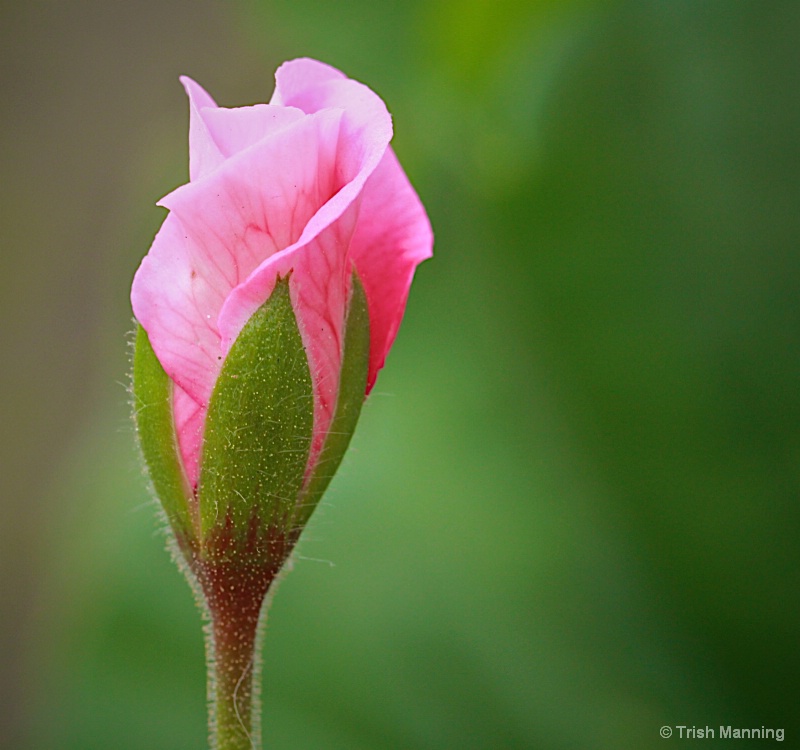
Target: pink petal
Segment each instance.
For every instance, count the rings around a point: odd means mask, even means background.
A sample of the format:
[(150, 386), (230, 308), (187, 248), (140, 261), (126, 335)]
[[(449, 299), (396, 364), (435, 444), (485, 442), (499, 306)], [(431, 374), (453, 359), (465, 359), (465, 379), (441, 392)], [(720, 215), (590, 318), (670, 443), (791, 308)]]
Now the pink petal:
[(190, 101), (190, 180), (195, 181), (213, 172), (229, 157), (252, 146), (303, 117), (303, 112), (297, 108), (260, 104), (245, 107), (231, 108), (218, 107), (208, 93), (198, 84), (187, 76), (180, 77)]
[(202, 110), (202, 115), (207, 128), (220, 152), (227, 158), (273, 135), (280, 130), (293, 124), (303, 117), (304, 113), (297, 108), (285, 107), (263, 104), (231, 109), (223, 108)]
[(296, 98), (305, 92), (331, 80), (343, 80), (347, 79), (344, 73), (329, 65), (309, 58), (300, 58), (283, 63), (275, 73), (276, 86), (270, 103), (285, 106), (296, 106), (306, 111), (310, 111), (298, 103)]
[[(402, 319), (409, 288), (416, 265), (432, 255), (432, 231), (425, 211), (391, 149), (387, 149), (382, 161), (367, 183), (352, 249), (354, 261), (365, 287), (370, 311), (371, 343), (368, 392), (372, 387), (393, 342)], [(338, 70), (322, 63), (305, 58), (284, 63), (276, 72), (276, 88), (272, 102), (298, 107), (306, 112), (314, 112), (324, 107), (339, 106), (345, 109), (353, 130), (366, 127), (376, 115), (380, 99), (366, 87), (348, 79)]]
[(340, 164), (353, 172), (364, 171), (368, 175), (375, 169), (392, 137), (392, 127), (391, 118), (382, 100), (372, 90), (360, 83), (347, 78), (339, 71), (325, 64), (305, 58), (284, 63), (276, 72), (276, 87), (271, 102), (285, 106), (296, 107), (309, 114), (328, 108), (340, 108), (344, 110), (342, 142), (339, 154)]
[(148, 254), (143, 260), (134, 278), (131, 296), (135, 316), (148, 333), (154, 351), (168, 375), (199, 404), (206, 404), (218, 368), (219, 336), (213, 311), (221, 306), (227, 291), (222, 277), (211, 272), (177, 215), (169, 214), (157, 234)]
[(206, 410), (178, 385), (174, 383), (173, 390), (173, 416), (176, 433), (180, 437), (179, 446), (185, 470), (193, 486), (199, 470), (198, 464), (201, 447)]
[(352, 242), (352, 257), (364, 287), (369, 308), (371, 345), (367, 392), (371, 389), (393, 343), (403, 317), (409, 289), (417, 264), (432, 256), (433, 234), (427, 215), (416, 193), (408, 180), (393, 151), (390, 147), (365, 186), (358, 224)]
[[(133, 312), (148, 333), (155, 352), (167, 374), (205, 411), (225, 353), (221, 347), (218, 316), (229, 293), (269, 256), (297, 241), (315, 214), (341, 187), (337, 156), (342, 112), (330, 109), (313, 116), (306, 116), (224, 162), (213, 174), (180, 187), (160, 202), (171, 211), (136, 275), (132, 291)], [(196, 482), (196, 443), (187, 433), (178, 432), (178, 439), (190, 481)]]
[(189, 99), (190, 109), (189, 144), (189, 162), (190, 180), (194, 181), (216, 169), (225, 160), (209, 131), (202, 113), (204, 109), (216, 108), (216, 104), (209, 94), (198, 84), (187, 76), (181, 76), (180, 80), (184, 87)]

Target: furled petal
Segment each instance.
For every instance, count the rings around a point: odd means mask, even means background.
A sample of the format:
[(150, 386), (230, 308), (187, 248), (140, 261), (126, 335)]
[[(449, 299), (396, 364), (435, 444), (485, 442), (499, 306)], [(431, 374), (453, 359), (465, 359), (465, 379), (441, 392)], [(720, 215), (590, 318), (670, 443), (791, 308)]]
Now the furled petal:
[(276, 83), (275, 89), (270, 103), (283, 106), (295, 106), (309, 112), (303, 105), (304, 101), (308, 104), (303, 98), (310, 91), (321, 85), (333, 80), (347, 80), (345, 74), (331, 66), (310, 58), (298, 58), (284, 63), (278, 68), (275, 75)]
[(181, 80), (190, 102), (190, 133), (189, 138), (190, 160), (190, 180), (195, 181), (213, 172), (229, 157), (269, 137), (279, 130), (294, 123), (303, 116), (303, 112), (297, 108), (260, 104), (245, 107), (229, 108), (218, 107), (209, 94), (198, 84), (187, 76), (181, 76)]
[(409, 289), (417, 265), (432, 255), (433, 234), (427, 215), (416, 193), (410, 184), (393, 151), (390, 147), (365, 187), (359, 219), (351, 246), (352, 258), (363, 284), (367, 298), (370, 320), (370, 360), (367, 384), (367, 392), (371, 389), (391, 347), (403, 317)]
[(206, 126), (220, 152), (226, 158), (246, 149), (264, 139), (270, 137), (280, 130), (291, 125), (304, 116), (303, 112), (297, 108), (285, 107), (263, 104), (259, 104), (247, 107), (206, 109), (201, 112)]
[(183, 389), (178, 384), (173, 384), (173, 416), (176, 433), (179, 437), (179, 445), (184, 466), (188, 476), (193, 485), (199, 471), (198, 464), (203, 436), (206, 408), (195, 400)]
[[(360, 216), (352, 246), (353, 259), (363, 282), (369, 305), (371, 338), (368, 390), (372, 387), (395, 337), (403, 315), (409, 288), (416, 265), (432, 255), (432, 232), (425, 210), (399, 164), (392, 150), (388, 147), (378, 168), (371, 176), (365, 188)], [(370, 90), (346, 78), (340, 71), (317, 61), (303, 58), (284, 63), (276, 72), (276, 88), (272, 103), (297, 107), (309, 113), (328, 107), (343, 107), (359, 126), (373, 116), (373, 104), (362, 89), (381, 102)]]
[[(205, 411), (224, 356), (221, 346), (218, 316), (225, 300), (266, 258), (296, 242), (308, 227), (309, 221), (341, 187), (337, 151), (340, 139), (341, 110), (327, 110), (312, 116), (306, 116), (226, 161), (210, 175), (180, 187), (160, 202), (171, 210), (134, 279), (132, 301), (136, 317), (148, 333), (153, 349), (169, 376)], [(179, 432), (178, 438), (190, 482), (196, 481), (197, 459), (194, 436)], [(196, 419), (187, 419), (186, 424), (196, 426)]]
[(183, 76), (179, 79), (184, 87), (189, 100), (190, 108), (189, 147), (189, 164), (190, 180), (194, 181), (216, 169), (225, 160), (209, 131), (202, 113), (204, 109), (216, 108), (216, 104), (210, 95), (198, 84), (189, 77)]
[(342, 73), (331, 67), (313, 60), (303, 58), (285, 63), (276, 71), (276, 86), (271, 103), (300, 109), (309, 114), (328, 108), (342, 108), (344, 113), (341, 150), (339, 154), (340, 164), (354, 173), (358, 170), (367, 176), (373, 172), (384, 153), (392, 136), (391, 118), (382, 100), (370, 89), (362, 84), (347, 78)]
[(143, 260), (134, 278), (131, 296), (135, 316), (148, 333), (153, 350), (169, 376), (199, 404), (206, 403), (218, 367), (219, 339), (214, 310), (220, 308), (227, 291), (223, 275), (214, 273), (177, 215), (169, 214), (156, 236), (148, 254)]

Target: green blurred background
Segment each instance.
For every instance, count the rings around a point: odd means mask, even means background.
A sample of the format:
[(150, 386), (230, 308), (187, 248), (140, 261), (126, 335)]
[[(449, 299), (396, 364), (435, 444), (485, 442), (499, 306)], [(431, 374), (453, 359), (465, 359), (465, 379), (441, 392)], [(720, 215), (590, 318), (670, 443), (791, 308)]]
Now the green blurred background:
[(138, 464), (128, 414), (129, 283), (164, 214), (153, 202), (185, 179), (187, 107), (176, 76), (189, 73), (227, 106), (267, 100), (279, 62), (303, 54), (327, 61), (376, 89), (395, 115), (395, 148), (427, 207), (436, 233), (436, 258), (420, 268), (400, 336), (364, 414), (348, 458), (306, 534), (293, 568), (272, 606), (265, 650), (264, 735), (270, 750), (646, 749), (681, 744), (658, 736), (661, 725), (782, 727), (795, 747), (800, 725), (800, 545), (800, 3), (763, 0), (562, 0), (161, 2), (41, 1), (0, 4), (2, 287), (2, 500), (0, 520), (0, 747), (18, 750), (173, 750), (205, 747), (205, 686), (200, 619), (189, 590), (169, 559)]

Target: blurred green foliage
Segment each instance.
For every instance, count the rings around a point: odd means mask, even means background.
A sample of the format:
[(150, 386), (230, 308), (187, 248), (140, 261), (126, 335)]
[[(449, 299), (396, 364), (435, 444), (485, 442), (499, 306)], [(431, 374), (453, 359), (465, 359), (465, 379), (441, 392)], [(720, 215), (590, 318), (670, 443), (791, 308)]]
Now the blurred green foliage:
[[(278, 750), (662, 748), (661, 725), (784, 727), (790, 744), (797, 735), (800, 532), (800, 186), (799, 5), (789, 2), (691, 0), (610, 2), (368, 1), (265, 0), (218, 8), (238, 57), (197, 53), (195, 75), (226, 105), (269, 96), (269, 72), (283, 59), (303, 55), (324, 59), (383, 95), (395, 117), (395, 148), (429, 210), (436, 234), (436, 257), (420, 269), (401, 334), (362, 417), (348, 457), (305, 535), (296, 560), (272, 605), (264, 654), (264, 746)], [(203, 635), (189, 589), (169, 560), (136, 461), (123, 392), (119, 387), (101, 402), (61, 460), (37, 530), (36, 598), (22, 643), (28, 697), (17, 715), (18, 747), (76, 750), (204, 747)], [(170, 87), (176, 108), (152, 138), (113, 155), (136, 177), (127, 195), (145, 204), (182, 180), (183, 114), (178, 87)], [(139, 205), (127, 205), (118, 224), (126, 250), (105, 309), (115, 333), (102, 332), (98, 370), (119, 381), (128, 281), (161, 216)], [(126, 94), (145, 102), (153, 73), (127, 82)]]

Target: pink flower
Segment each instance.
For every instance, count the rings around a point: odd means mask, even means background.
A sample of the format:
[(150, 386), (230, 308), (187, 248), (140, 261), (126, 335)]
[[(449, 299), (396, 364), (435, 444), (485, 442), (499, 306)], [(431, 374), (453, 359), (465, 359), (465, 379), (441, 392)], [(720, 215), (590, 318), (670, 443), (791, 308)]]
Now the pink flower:
[(218, 107), (200, 86), (188, 78), (181, 79), (190, 99), (190, 181), (159, 201), (170, 212), (136, 274), (131, 295), (134, 314), (147, 333), (155, 355), (173, 383), (173, 413), (177, 443), (189, 486), (197, 486), (205, 420), (211, 395), (226, 356), (246, 322), (270, 296), (278, 279), (289, 275), (290, 298), (309, 363), (313, 389), (313, 431), (308, 468), (318, 459), (336, 407), (343, 347), (343, 330), (353, 270), (361, 280), (367, 299), (370, 333), (367, 393), (373, 385), (398, 331), (415, 267), (432, 253), (432, 232), (425, 212), (389, 145), (393, 124), (383, 102), (370, 89), (317, 60), (299, 59), (283, 64), (276, 73), (276, 89), (270, 103), (231, 109)]

